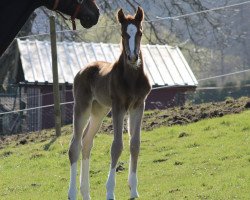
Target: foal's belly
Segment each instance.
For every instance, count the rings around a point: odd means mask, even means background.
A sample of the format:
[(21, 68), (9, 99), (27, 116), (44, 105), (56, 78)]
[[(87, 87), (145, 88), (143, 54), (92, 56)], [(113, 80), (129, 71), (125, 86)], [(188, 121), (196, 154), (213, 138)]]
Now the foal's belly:
[(101, 86), (100, 86), (93, 91), (93, 99), (94, 99), (100, 104), (107, 107), (111, 107), (112, 106), (112, 102), (111, 97), (109, 93), (109, 91), (107, 87), (108, 86), (103, 85)]
[(94, 98), (98, 103), (102, 105), (107, 107), (111, 107), (112, 105), (111, 97), (110, 99), (108, 96), (104, 95), (105, 96), (99, 95), (95, 95)]

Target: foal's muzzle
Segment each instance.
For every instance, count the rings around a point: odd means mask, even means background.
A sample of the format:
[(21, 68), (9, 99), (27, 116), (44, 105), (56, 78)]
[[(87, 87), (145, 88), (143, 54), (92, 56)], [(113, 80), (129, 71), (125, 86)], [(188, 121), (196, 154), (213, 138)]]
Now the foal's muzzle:
[(127, 57), (128, 61), (132, 64), (138, 63), (137, 62), (139, 57), (138, 54), (130, 55), (128, 53)]

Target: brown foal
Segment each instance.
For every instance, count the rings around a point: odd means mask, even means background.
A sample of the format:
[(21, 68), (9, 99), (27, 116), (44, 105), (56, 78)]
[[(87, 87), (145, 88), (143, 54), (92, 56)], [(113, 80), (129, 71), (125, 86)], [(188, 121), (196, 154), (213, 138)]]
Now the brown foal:
[(130, 159), (128, 183), (130, 190), (130, 198), (135, 198), (139, 196), (137, 190), (137, 164), (140, 146), (140, 132), (145, 100), (152, 87), (144, 71), (143, 64), (142, 55), (140, 47), (142, 32), (142, 21), (145, 13), (139, 6), (135, 16), (125, 16), (121, 8), (118, 13), (118, 20), (121, 24), (122, 42), (122, 51), (120, 57), (115, 63), (101, 62), (97, 62), (91, 63), (77, 74), (74, 80), (74, 118), (73, 123), (74, 131), (69, 150), (69, 157), (71, 165), (71, 171), (70, 186), (68, 195), (69, 199), (74, 200), (77, 198), (76, 182), (77, 170), (77, 162), (79, 155), (81, 149), (82, 151), (81, 177), (80, 189), (84, 200), (90, 200), (89, 183), (89, 165), (90, 153), (93, 143), (94, 137), (102, 123), (103, 119), (112, 107), (112, 113), (114, 133), (114, 139), (111, 148), (111, 163), (110, 170), (106, 186), (107, 192), (106, 199), (115, 199), (114, 191), (115, 185), (115, 179), (116, 165), (123, 149), (123, 123), (125, 114), (128, 112), (129, 117), (130, 151)]

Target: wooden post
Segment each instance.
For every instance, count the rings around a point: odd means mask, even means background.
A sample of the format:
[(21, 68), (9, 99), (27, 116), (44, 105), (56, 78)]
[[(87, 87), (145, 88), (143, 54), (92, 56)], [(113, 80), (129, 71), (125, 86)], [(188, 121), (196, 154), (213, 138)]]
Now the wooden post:
[(55, 122), (56, 137), (61, 135), (61, 119), (60, 100), (59, 87), (58, 74), (57, 55), (56, 35), (55, 22), (55, 16), (50, 16), (50, 27), (51, 45), (52, 64), (53, 80), (53, 88), (54, 104)]

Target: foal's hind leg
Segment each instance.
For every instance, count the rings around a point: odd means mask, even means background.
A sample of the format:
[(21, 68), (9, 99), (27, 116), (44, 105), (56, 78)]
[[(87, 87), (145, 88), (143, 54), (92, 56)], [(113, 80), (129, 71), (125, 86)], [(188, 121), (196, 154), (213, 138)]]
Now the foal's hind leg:
[(84, 129), (88, 121), (90, 112), (90, 106), (86, 104), (86, 106), (80, 105), (76, 103), (74, 106), (73, 123), (73, 136), (70, 144), (69, 153), (69, 158), (71, 166), (70, 169), (70, 184), (68, 194), (68, 199), (72, 200), (76, 200), (77, 198), (76, 180), (77, 174), (77, 162), (78, 160), (81, 147), (81, 141), (83, 133), (83, 129)]
[(102, 123), (103, 118), (104, 118), (109, 110), (105, 107), (102, 106), (95, 101), (93, 101), (92, 106), (90, 117), (89, 125), (86, 134), (84, 134), (82, 141), (82, 163), (81, 168), (82, 166), (81, 173), (81, 182), (80, 186), (81, 192), (82, 195), (84, 200), (88, 200), (90, 199), (89, 180), (89, 162), (91, 149), (93, 145), (93, 141), (94, 137), (98, 131)]
[(129, 118), (128, 125), (129, 123), (130, 143), (130, 158), (129, 173), (128, 182), (130, 190), (130, 198), (135, 198), (139, 197), (139, 195), (137, 189), (137, 181), (138, 183), (137, 176), (137, 165), (140, 147), (140, 137), (141, 125), (141, 121), (143, 114), (144, 108), (144, 104), (142, 104), (136, 108), (132, 108), (129, 112)]

